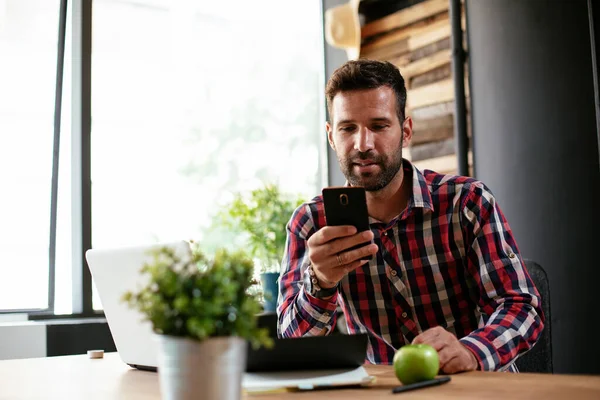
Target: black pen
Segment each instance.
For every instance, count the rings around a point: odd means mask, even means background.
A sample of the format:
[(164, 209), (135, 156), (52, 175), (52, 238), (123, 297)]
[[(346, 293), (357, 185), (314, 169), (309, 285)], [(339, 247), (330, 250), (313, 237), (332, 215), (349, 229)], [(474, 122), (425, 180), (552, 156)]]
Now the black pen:
[(407, 385), (404, 385), (393, 388), (392, 393), (397, 394), (395, 393), (400, 393), (412, 390), (426, 387), (440, 385), (448, 382), (452, 379), (448, 376), (444, 376), (446, 377), (442, 377), (430, 380), (415, 383)]

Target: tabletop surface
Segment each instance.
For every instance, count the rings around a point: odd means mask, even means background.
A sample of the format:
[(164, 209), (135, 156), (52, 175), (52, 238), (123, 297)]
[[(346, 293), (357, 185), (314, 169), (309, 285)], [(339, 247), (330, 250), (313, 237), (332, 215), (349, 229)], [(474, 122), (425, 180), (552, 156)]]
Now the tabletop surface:
[[(55, 357), (0, 361), (0, 399), (20, 400), (25, 399), (104, 399), (160, 399), (157, 373), (133, 369), (122, 362), (117, 353), (106, 353), (103, 359), (89, 359), (87, 355)], [(284, 398), (369, 399), (389, 398), (434, 399), (444, 398), (455, 399), (572, 399), (600, 399), (600, 376), (482, 372), (472, 372), (453, 375), (450, 383), (399, 394), (392, 394), (392, 388), (399, 385), (391, 366), (380, 366), (366, 365), (367, 372), (376, 377), (375, 383), (367, 388), (359, 388), (282, 393), (244, 395), (246, 399), (265, 399), (276, 400)]]

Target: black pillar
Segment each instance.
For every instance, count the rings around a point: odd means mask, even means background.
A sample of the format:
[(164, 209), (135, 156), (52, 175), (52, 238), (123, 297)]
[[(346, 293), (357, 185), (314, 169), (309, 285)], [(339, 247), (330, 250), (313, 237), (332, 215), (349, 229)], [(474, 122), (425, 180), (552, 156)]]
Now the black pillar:
[[(336, 154), (329, 145), (326, 137), (327, 135), (324, 123), (323, 122), (322, 130), (324, 137), (323, 145), (327, 147), (327, 182), (324, 183), (325, 186), (342, 186), (345, 182), (345, 178), (340, 169)], [(323, 34), (324, 46), (324, 55), (325, 77), (324, 85), (336, 69), (348, 61), (348, 59), (345, 51), (340, 49), (334, 48), (325, 41), (325, 37)], [(323, 20), (323, 26), (325, 26), (324, 15), (326, 10), (346, 3), (346, 0), (322, 0)], [(329, 120), (328, 112), (325, 117)], [(325, 86), (321, 89), (324, 93)]]
[(597, 338), (600, 315), (597, 304), (598, 285), (600, 281), (600, 184), (598, 136), (595, 109), (594, 73), (587, 0), (535, 0), (466, 0), (471, 89), (474, 162), (476, 177), (490, 186), (510, 223), (524, 257), (536, 260), (548, 273), (551, 291), (554, 366), (557, 373), (600, 373), (600, 342)]

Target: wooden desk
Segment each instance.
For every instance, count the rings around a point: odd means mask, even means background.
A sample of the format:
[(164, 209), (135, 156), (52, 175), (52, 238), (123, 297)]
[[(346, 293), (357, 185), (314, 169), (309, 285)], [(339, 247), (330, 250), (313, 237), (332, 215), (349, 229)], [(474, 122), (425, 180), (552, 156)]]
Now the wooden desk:
[[(117, 353), (109, 353), (102, 359), (89, 359), (85, 356), (72, 356), (0, 361), (0, 399), (20, 400), (25, 399), (61, 399), (101, 400), (123, 399), (132, 400), (160, 399), (157, 373), (135, 370), (122, 363)], [(452, 376), (452, 381), (444, 385), (393, 395), (390, 390), (398, 384), (390, 366), (367, 366), (368, 373), (377, 376), (377, 381), (371, 388), (312, 391), (308, 392), (245, 396), (250, 400), (275, 400), (291, 398), (306, 399), (374, 399), (385, 398), (438, 399), (442, 398), (461, 399), (600, 399), (600, 376), (585, 376), (472, 372)]]

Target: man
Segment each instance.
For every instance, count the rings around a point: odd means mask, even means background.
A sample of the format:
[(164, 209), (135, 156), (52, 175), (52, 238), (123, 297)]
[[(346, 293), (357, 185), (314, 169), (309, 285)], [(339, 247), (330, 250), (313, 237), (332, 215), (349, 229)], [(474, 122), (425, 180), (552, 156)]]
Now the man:
[[(326, 226), (322, 196), (317, 197), (295, 210), (287, 227), (287, 248), (283, 259), (278, 306), (278, 334), (282, 337), (329, 334), (335, 327), (337, 305), (341, 307), (350, 333), (365, 332), (369, 334), (367, 361), (374, 363), (392, 363), (395, 350), (408, 343), (428, 343), (438, 351), (441, 370), (446, 373), (474, 370), (517, 370), (514, 361), (536, 343), (543, 328), (544, 318), (538, 293), (526, 270), (509, 226), (491, 192), (483, 183), (467, 177), (443, 175), (427, 170), (421, 172), (402, 157), (402, 148), (409, 145), (412, 135), (412, 119), (405, 116), (406, 91), (403, 78), (397, 68), (388, 62), (360, 60), (347, 62), (333, 74), (326, 87), (327, 103), (331, 121), (326, 124), (329, 143), (336, 154), (348, 185), (366, 188), (370, 225), (370, 231), (358, 232), (352, 226)], [(350, 251), (353, 246), (362, 243), (362, 247)], [(360, 260), (367, 255), (372, 256), (370, 261)]]

